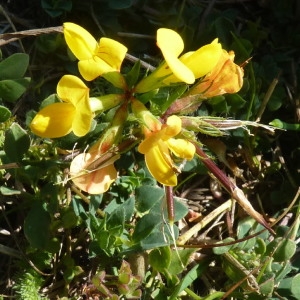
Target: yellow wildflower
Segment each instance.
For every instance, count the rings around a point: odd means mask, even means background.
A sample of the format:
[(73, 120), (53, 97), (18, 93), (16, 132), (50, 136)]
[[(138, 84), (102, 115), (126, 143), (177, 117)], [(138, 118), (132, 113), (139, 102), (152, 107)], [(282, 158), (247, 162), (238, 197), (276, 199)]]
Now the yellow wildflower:
[(142, 80), (136, 87), (136, 92), (142, 93), (173, 83), (184, 82), (188, 84), (193, 84), (197, 78), (199, 78), (210, 72), (216, 65), (222, 53), (222, 49), (221, 45), (216, 38), (212, 43), (211, 43), (202, 47), (195, 51), (189, 52), (181, 56), (179, 56), (182, 52), (184, 48), (184, 42), (178, 33), (170, 29), (164, 28), (160, 28), (157, 32), (157, 44), (161, 51), (165, 59), (165, 63), (160, 66), (150, 75)]
[(144, 141), (142, 141), (138, 147), (139, 152), (145, 155), (145, 159), (148, 170), (157, 181), (167, 186), (173, 186), (177, 185), (177, 173), (179, 172), (171, 157), (171, 153), (180, 158), (190, 160), (193, 158), (195, 151), (195, 146), (187, 140), (178, 138), (179, 139), (173, 138), (181, 132), (181, 119), (174, 115), (168, 118), (166, 124), (162, 125), (160, 130), (153, 132), (146, 137)]
[(243, 77), (244, 73), (242, 68), (234, 63), (234, 52), (232, 51), (226, 52), (228, 51), (223, 50), (222, 54), (216, 66), (212, 69), (210, 73), (206, 75), (204, 79), (190, 89), (187, 95), (202, 94), (204, 97), (209, 98), (227, 93), (234, 93), (238, 92), (241, 88), (243, 84)]
[(87, 134), (90, 129), (93, 116), (89, 101), (89, 88), (84, 84), (80, 78), (72, 75), (66, 75), (62, 77), (57, 86), (57, 93), (62, 102), (50, 104), (39, 111), (32, 121), (30, 127), (33, 133), (41, 137), (48, 138), (56, 138), (64, 136), (73, 131), (75, 135), (80, 136)]
[(100, 39), (99, 44), (96, 40), (87, 30), (76, 24), (68, 22), (64, 24), (64, 35), (67, 45), (75, 56), (79, 61), (78, 66), (81, 74), (85, 80), (90, 81), (106, 73), (120, 71), (121, 65), (126, 55), (127, 49), (124, 45), (112, 39), (106, 38), (104, 37)]

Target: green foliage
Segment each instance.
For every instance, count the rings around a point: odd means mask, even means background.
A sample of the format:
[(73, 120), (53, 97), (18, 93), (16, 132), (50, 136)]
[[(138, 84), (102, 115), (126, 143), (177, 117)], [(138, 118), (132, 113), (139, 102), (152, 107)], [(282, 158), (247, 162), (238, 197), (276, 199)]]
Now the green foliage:
[(15, 284), (13, 288), (16, 294), (17, 298), (18, 299), (27, 300), (31, 300), (35, 299), (38, 300), (47, 299), (40, 294), (39, 291), (43, 282), (44, 281), (42, 277), (35, 272), (34, 271), (30, 271), (28, 272), (24, 272), (17, 275), (15, 281), (16, 279)]
[(5, 135), (4, 150), (9, 161), (12, 162), (21, 162), (22, 159), (24, 155), (29, 149), (30, 143), (30, 139), (26, 131), (22, 128), (17, 123), (13, 123), (7, 131), (6, 129)]
[(61, 15), (65, 12), (67, 12), (71, 11), (72, 7), (72, 0), (63, 1), (61, 0), (41, 0), (41, 5), (44, 10), (52, 17), (54, 18), (59, 16)]
[[(261, 232), (262, 227), (255, 224), (253, 220), (249, 219), (245, 219), (239, 223), (238, 230), (238, 238), (241, 239), (247, 236), (247, 234), (256, 234), (254, 237), (244, 242), (234, 243), (234, 239), (230, 238), (223, 240), (222, 243), (226, 243), (230, 242), (228, 246), (217, 247), (213, 249), (214, 254), (221, 256), (222, 265), (225, 272), (232, 284), (235, 282), (240, 282), (240, 285), (236, 292), (236, 299), (243, 299), (245, 293), (247, 293), (250, 299), (262, 299), (275, 297), (279, 295), (285, 297), (288, 289), (291, 296), (292, 290), (291, 282), (294, 280), (295, 270), (293, 270), (291, 259), (295, 253), (296, 247), (295, 241), (288, 239), (286, 236), (273, 239), (265, 232)], [(284, 288), (279, 287), (284, 286)]]
[(7, 120), (11, 117), (11, 113), (10, 110), (3, 106), (0, 106), (0, 120), (1, 124), (3, 122), (9, 121)]
[(23, 78), (24, 75), (28, 67), (29, 63), (29, 57), (27, 54), (17, 53), (10, 56), (4, 60), (0, 62), (0, 98), (4, 101), (10, 102), (14, 102), (25, 92), (28, 87), (31, 79), (27, 77)]

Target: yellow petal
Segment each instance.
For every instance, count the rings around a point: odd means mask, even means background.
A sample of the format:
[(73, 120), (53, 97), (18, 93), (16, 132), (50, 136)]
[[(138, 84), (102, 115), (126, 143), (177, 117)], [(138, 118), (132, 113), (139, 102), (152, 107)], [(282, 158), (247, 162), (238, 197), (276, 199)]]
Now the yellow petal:
[(95, 38), (86, 30), (80, 26), (76, 24), (68, 22), (63, 24), (64, 30), (64, 36), (67, 44), (70, 49), (77, 59), (81, 60), (85, 60), (93, 57), (94, 54), (98, 46), (98, 44)]
[(138, 151), (143, 154), (147, 153), (150, 149), (156, 146), (158, 142), (161, 138), (161, 134), (158, 133), (160, 132), (155, 132), (157, 133), (154, 133), (141, 142), (138, 147)]
[(175, 136), (179, 134), (181, 130), (181, 120), (178, 116), (174, 115), (171, 116), (167, 118), (166, 127), (163, 129), (165, 130), (164, 133), (163, 140), (167, 140), (167, 139)]
[(176, 186), (177, 184), (177, 177), (173, 169), (171, 164), (169, 164), (167, 158), (165, 157), (169, 155), (168, 152), (162, 152), (159, 146), (158, 146), (151, 148), (145, 155), (145, 161), (148, 169), (152, 176), (159, 182), (167, 186)]
[[(157, 44), (161, 51), (167, 64), (171, 71), (178, 80), (186, 83), (191, 84), (195, 81), (194, 73), (183, 63), (177, 58), (184, 49), (184, 44), (182, 39), (178, 33), (172, 30), (164, 28), (162, 28), (157, 31)], [(165, 67), (161, 69), (167, 72)]]
[(117, 176), (117, 172), (113, 164), (108, 165), (102, 168), (94, 170), (84, 170), (90, 164), (93, 157), (88, 153), (82, 153), (75, 157), (72, 162), (70, 166), (70, 171), (72, 180), (76, 186), (77, 186), (82, 190), (91, 194), (98, 194), (106, 192), (109, 188), (111, 184), (115, 180)]
[(57, 93), (60, 99), (61, 99), (66, 102), (72, 103), (75, 107), (81, 103), (83, 98), (84, 100), (89, 94), (89, 90), (88, 88), (81, 79), (76, 76), (70, 75), (64, 75), (60, 80), (58, 83), (57, 88)]
[(168, 78), (163, 82), (168, 83), (177, 82), (179, 81), (184, 82), (188, 84), (193, 84), (195, 80), (195, 77), (193, 72), (183, 63), (177, 58), (172, 55), (172, 53), (164, 52), (164, 57), (169, 67), (173, 73), (173, 74), (177, 79), (178, 80), (174, 80), (170, 78)]
[(106, 38), (102, 38), (101, 37), (100, 42), (95, 54), (111, 67), (114, 71), (120, 71), (121, 65), (125, 57), (127, 50), (127, 48), (122, 44), (112, 39)]
[(206, 45), (200, 48), (196, 51), (192, 53), (188, 53), (180, 58), (183, 63), (194, 73), (195, 78), (199, 78), (205, 75), (211, 71), (216, 65), (222, 53), (222, 49), (221, 44), (215, 40), (210, 44)]
[(33, 133), (41, 137), (48, 138), (56, 138), (64, 136), (71, 132), (72, 128), (72, 124), (75, 113), (76, 113), (75, 108), (72, 104), (66, 103), (55, 103), (45, 107), (39, 111), (32, 121), (30, 127)]
[(197, 94), (201, 94), (205, 97), (209, 98), (227, 93), (234, 93), (238, 92), (241, 88), (243, 84), (243, 77), (244, 73), (242, 68), (234, 63), (234, 54), (232, 51), (228, 52), (224, 50), (217, 64), (213, 69), (201, 82), (190, 89), (189, 93), (190, 95)]
[(66, 75), (61, 78), (58, 84), (57, 89), (58, 96), (64, 101), (72, 103), (74, 106), (76, 111), (74, 115), (72, 125), (72, 129), (75, 135), (80, 136), (84, 136), (90, 129), (93, 116), (90, 105), (89, 96), (89, 90), (87, 86), (83, 83), (81, 79), (75, 76), (71, 75)]
[(177, 57), (181, 54), (184, 48), (184, 43), (180, 35), (176, 32), (170, 29), (165, 28), (161, 28), (157, 30), (157, 44), (159, 48), (163, 51), (168, 51), (173, 52), (173, 55)]
[(114, 69), (104, 61), (100, 59), (97, 57), (86, 60), (82, 60), (78, 62), (78, 65), (79, 71), (83, 78), (88, 81), (91, 81), (105, 73), (112, 72), (116, 71)]
[[(75, 135), (79, 137), (86, 135), (89, 131), (91, 127), (92, 119), (92, 115), (89, 109), (84, 105), (77, 107), (76, 112), (74, 116), (72, 125), (72, 129)], [(79, 108), (82, 107), (81, 109)]]
[(178, 157), (185, 159), (190, 160), (194, 157), (195, 151), (195, 147), (193, 144), (186, 140), (182, 139), (176, 139), (172, 138), (167, 141), (166, 142), (168, 146), (172, 153)]

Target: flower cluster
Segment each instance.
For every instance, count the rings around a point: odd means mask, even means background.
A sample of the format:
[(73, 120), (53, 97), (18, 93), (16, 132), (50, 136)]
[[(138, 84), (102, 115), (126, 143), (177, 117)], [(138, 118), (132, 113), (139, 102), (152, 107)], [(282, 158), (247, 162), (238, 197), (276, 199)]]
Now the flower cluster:
[[(128, 84), (127, 79), (121, 72), (121, 66), (127, 52), (127, 48), (119, 42), (108, 38), (102, 38), (98, 41), (87, 31), (80, 26), (73, 23), (65, 23), (63, 32), (67, 45), (78, 61), (78, 68), (83, 80), (73, 75), (66, 75), (62, 77), (57, 86), (57, 95), (58, 101), (42, 108), (33, 119), (30, 125), (32, 132), (38, 136), (45, 138), (60, 138), (72, 133), (80, 138), (86, 135), (92, 130), (93, 120), (97, 114), (110, 110), (114, 113), (111, 123), (91, 148), (75, 157), (71, 163), (70, 170), (70, 177), (74, 184), (82, 190), (91, 194), (103, 193), (108, 190), (111, 184), (117, 177), (117, 172), (114, 163), (123, 151), (134, 147), (136, 143), (131, 144), (123, 138), (122, 132), (125, 124), (132, 122), (139, 124), (138, 131), (135, 127), (136, 140), (142, 139), (137, 147), (138, 152), (144, 155), (147, 167), (152, 176), (160, 183), (166, 186), (177, 186), (177, 175), (181, 172), (176, 160), (192, 160), (195, 154), (195, 150), (193, 134), (185, 134), (187, 130), (183, 126), (181, 117), (174, 114), (164, 116), (162, 111), (157, 117), (139, 99), (140, 95), (165, 87), (181, 84), (191, 85), (184, 96), (193, 96), (200, 99), (207, 98), (226, 93), (235, 93), (240, 90), (243, 82), (243, 69), (234, 63), (234, 53), (225, 51), (217, 39), (195, 51), (182, 54), (184, 47), (184, 42), (178, 33), (170, 29), (162, 28), (157, 31), (157, 45), (161, 51), (165, 61), (151, 73), (133, 84)], [(101, 76), (123, 92), (116, 94), (103, 95), (97, 98), (90, 95), (89, 82)], [(168, 112), (175, 111), (175, 106), (170, 105)], [(177, 99), (176, 104), (181, 101)]]

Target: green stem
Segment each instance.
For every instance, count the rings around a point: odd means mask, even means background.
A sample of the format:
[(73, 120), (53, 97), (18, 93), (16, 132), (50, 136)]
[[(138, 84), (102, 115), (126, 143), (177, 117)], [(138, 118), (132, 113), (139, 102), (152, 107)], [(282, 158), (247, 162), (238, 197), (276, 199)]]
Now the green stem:
[(205, 299), (201, 297), (196, 294), (191, 290), (189, 288), (185, 288), (184, 291), (193, 299), (198, 300), (202, 300)]
[(214, 293), (202, 299), (205, 300), (209, 300), (218, 299), (216, 298), (221, 299), (221, 297), (226, 293), (222, 292), (214, 292)]

